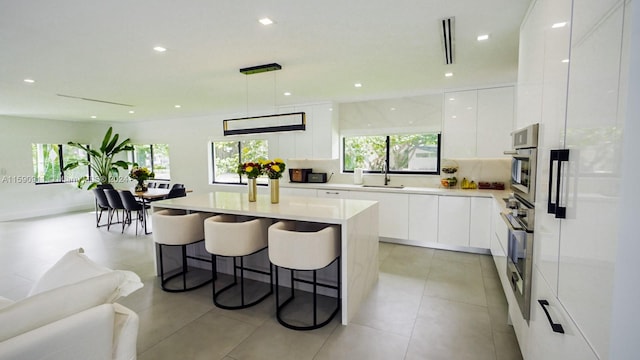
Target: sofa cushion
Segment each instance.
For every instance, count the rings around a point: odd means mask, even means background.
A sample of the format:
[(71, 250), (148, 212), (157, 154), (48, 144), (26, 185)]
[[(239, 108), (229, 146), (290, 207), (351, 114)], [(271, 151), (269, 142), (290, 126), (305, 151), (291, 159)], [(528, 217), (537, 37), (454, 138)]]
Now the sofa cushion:
[(7, 360), (65, 360), (112, 359), (112, 344), (114, 333), (113, 325), (115, 321), (113, 304), (106, 304), (88, 309), (35, 329), (31, 331), (0, 342), (0, 359)]
[(120, 273), (122, 281), (119, 288), (119, 296), (126, 296), (143, 286), (139, 277), (134, 272), (122, 270), (112, 270), (96, 263), (86, 256), (83, 249), (79, 248), (68, 252), (46, 272), (36, 283), (31, 290), (28, 296), (30, 296), (49, 290), (107, 273), (115, 271)]
[(14, 303), (14, 301), (4, 297), (0, 296), (0, 309), (1, 309)]
[(90, 308), (99, 305), (112, 302), (120, 296), (120, 288), (124, 275), (120, 272), (112, 271), (104, 274), (36, 294), (0, 309), (0, 341), (2, 341)]

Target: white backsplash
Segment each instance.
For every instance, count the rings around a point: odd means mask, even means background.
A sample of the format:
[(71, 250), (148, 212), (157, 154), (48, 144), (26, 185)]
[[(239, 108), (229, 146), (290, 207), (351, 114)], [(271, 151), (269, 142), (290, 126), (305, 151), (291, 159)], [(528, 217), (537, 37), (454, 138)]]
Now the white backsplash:
[[(478, 158), (476, 159), (449, 159), (455, 161), (459, 165), (459, 170), (456, 176), (460, 181), (464, 176), (470, 181), (503, 182), (507, 188), (510, 177), (510, 158)], [(341, 173), (340, 159), (324, 159), (320, 160), (306, 159), (286, 159), (287, 168), (311, 168), (315, 172), (326, 172), (329, 180), (328, 183), (337, 184), (354, 184), (354, 177), (352, 173)], [(402, 185), (410, 187), (440, 187), (440, 176), (436, 175), (404, 175), (390, 174), (391, 181), (390, 185)], [(364, 184), (375, 185), (383, 184), (384, 180), (382, 174), (363, 174)], [(289, 182), (288, 171), (284, 178)]]

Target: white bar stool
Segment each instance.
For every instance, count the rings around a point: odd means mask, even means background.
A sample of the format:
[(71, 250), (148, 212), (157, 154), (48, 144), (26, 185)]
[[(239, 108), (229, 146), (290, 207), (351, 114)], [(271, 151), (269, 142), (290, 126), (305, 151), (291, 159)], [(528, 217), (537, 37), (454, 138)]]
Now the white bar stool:
[[(340, 264), (340, 226), (304, 223), (303, 227), (301, 223), (290, 221), (282, 221), (272, 225), (269, 229), (269, 259), (276, 267), (276, 313), (279, 323), (288, 328), (296, 330), (312, 330), (325, 326), (334, 318), (340, 308), (341, 299), (340, 284), (341, 273)], [(303, 326), (294, 325), (282, 319), (282, 311), (294, 298), (294, 285), (295, 281), (311, 284), (313, 288), (313, 325)], [(336, 306), (327, 319), (319, 323), (318, 319), (317, 286), (337, 290)], [(280, 304), (279, 295), (279, 280), (278, 267), (289, 269), (291, 285), (290, 297)], [(336, 261), (337, 264), (337, 286), (319, 283), (317, 279), (317, 271), (326, 268)], [(309, 281), (294, 276), (294, 271), (313, 271), (313, 280)]]
[[(188, 213), (182, 210), (163, 210), (152, 213), (153, 228), (153, 238), (157, 245), (160, 270), (161, 286), (164, 291), (171, 292), (182, 292), (196, 289), (212, 282), (212, 278), (208, 278), (191, 286), (187, 286), (188, 259), (193, 259), (206, 262), (214, 262), (214, 258), (209, 259), (188, 255), (186, 251), (187, 246), (204, 241), (204, 220), (213, 215), (209, 213)], [(181, 271), (166, 278), (165, 277), (163, 258), (163, 246), (180, 246), (182, 251), (181, 256), (182, 258)], [(182, 288), (172, 288), (167, 285), (169, 281), (179, 276), (182, 276)]]
[[(204, 223), (205, 243), (206, 250), (214, 256), (231, 257), (233, 261), (233, 282), (216, 292), (217, 265), (215, 260), (212, 265), (212, 272), (214, 277), (212, 294), (214, 303), (217, 307), (225, 309), (243, 309), (257, 304), (273, 293), (273, 275), (270, 263), (268, 272), (257, 269), (249, 268), (244, 266), (244, 257), (255, 254), (267, 248), (268, 240), (268, 228), (271, 223), (271, 219), (259, 218), (242, 222), (238, 216), (224, 214), (208, 218)], [(244, 271), (268, 275), (270, 280), (269, 291), (257, 299), (248, 303), (245, 294)], [(218, 300), (220, 295), (238, 284), (238, 268), (240, 272), (240, 305), (221, 304)], [(240, 265), (236, 264), (239, 257)]]

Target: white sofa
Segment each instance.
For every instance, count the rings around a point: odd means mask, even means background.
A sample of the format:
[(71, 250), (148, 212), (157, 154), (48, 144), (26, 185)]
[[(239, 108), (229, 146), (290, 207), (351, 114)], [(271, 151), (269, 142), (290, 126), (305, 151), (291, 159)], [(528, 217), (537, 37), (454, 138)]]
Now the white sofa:
[(65, 254), (35, 285), (27, 297), (18, 301), (12, 301), (0, 296), (0, 360), (27, 359), (67, 360), (108, 359), (127, 360), (136, 359), (136, 345), (139, 322), (137, 314), (114, 301), (142, 287), (141, 279), (131, 271), (111, 270), (97, 265), (84, 255), (81, 248)]

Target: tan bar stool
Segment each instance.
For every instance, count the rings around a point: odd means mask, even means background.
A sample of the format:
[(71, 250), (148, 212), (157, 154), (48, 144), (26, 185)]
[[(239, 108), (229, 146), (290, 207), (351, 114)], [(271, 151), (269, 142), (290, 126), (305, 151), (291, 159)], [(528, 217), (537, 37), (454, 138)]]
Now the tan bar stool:
[[(168, 292), (182, 292), (196, 289), (212, 282), (212, 278), (208, 277), (204, 281), (200, 281), (195, 284), (187, 286), (187, 274), (189, 271), (188, 260), (192, 259), (207, 262), (213, 262), (215, 258), (204, 258), (188, 255), (186, 250), (187, 246), (195, 244), (204, 241), (204, 220), (213, 215), (209, 213), (188, 213), (182, 210), (175, 210), (174, 209), (157, 211), (152, 214), (153, 228), (153, 238), (157, 245), (162, 289)], [(163, 246), (180, 246), (182, 260), (181, 271), (177, 273), (165, 278), (163, 254)], [(172, 288), (167, 285), (170, 280), (182, 275), (182, 288)]]
[[(296, 330), (312, 330), (325, 326), (334, 318), (340, 308), (341, 299), (340, 284), (341, 273), (340, 264), (340, 226), (331, 225), (304, 223), (289, 221), (282, 221), (272, 225), (269, 229), (269, 259), (276, 267), (276, 313), (279, 323), (288, 328)], [(295, 282), (311, 284), (313, 288), (313, 321), (311, 325), (305, 326), (294, 325), (282, 319), (282, 311), (294, 298), (294, 286)], [(318, 316), (317, 286), (337, 290), (336, 306), (327, 319), (319, 323)], [(278, 267), (289, 269), (291, 282), (290, 297), (280, 304), (279, 295), (279, 280)], [(317, 271), (329, 267), (333, 262), (337, 262), (337, 286), (319, 283), (317, 279)], [(313, 271), (313, 280), (309, 281), (294, 276), (294, 271)]]
[[(256, 269), (245, 267), (243, 258), (257, 253), (266, 249), (268, 241), (268, 228), (271, 223), (270, 219), (261, 218), (245, 221), (234, 215), (224, 215), (212, 216), (206, 220), (204, 225), (206, 250), (214, 256), (231, 257), (233, 261), (233, 282), (216, 292), (217, 265), (215, 260), (212, 265), (212, 271), (214, 275), (213, 288), (213, 302), (217, 307), (225, 309), (243, 309), (257, 304), (273, 293), (273, 275), (270, 263), (268, 272)], [(268, 275), (270, 280), (269, 291), (254, 301), (248, 302), (245, 295), (244, 271)], [(218, 299), (221, 294), (235, 287), (238, 283), (238, 277), (237, 270), (240, 270), (240, 305), (221, 304)]]

